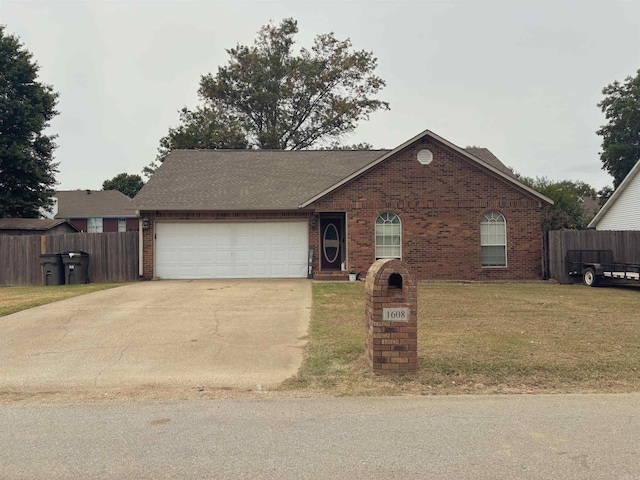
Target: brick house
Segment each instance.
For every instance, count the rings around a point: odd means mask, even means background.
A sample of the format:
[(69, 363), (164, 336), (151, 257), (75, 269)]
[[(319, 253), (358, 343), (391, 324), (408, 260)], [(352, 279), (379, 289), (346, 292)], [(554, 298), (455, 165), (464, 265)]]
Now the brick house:
[(485, 148), (463, 149), (427, 130), (392, 150), (352, 151), (174, 150), (132, 202), (143, 222), (141, 275), (145, 278), (197, 278), (312, 277), (316, 279), (346, 279), (349, 272), (365, 272), (377, 258), (400, 258), (408, 264), (417, 279), (486, 280), (541, 279), (542, 258), (541, 209), (552, 201), (518, 181), (509, 169)]
[(56, 235), (70, 233), (75, 233), (80, 230), (66, 220), (42, 219), (20, 218), (0, 218), (0, 235)]
[(116, 190), (70, 190), (68, 191), (57, 191), (54, 196), (54, 207), (53, 218), (67, 220), (81, 231), (91, 233), (139, 231), (139, 221), (131, 204), (131, 198)]

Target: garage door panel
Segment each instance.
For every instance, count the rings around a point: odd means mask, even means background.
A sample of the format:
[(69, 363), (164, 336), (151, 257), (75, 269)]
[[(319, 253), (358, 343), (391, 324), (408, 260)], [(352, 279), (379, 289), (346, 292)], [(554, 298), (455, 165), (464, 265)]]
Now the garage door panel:
[(236, 265), (234, 268), (234, 278), (247, 278), (250, 276), (251, 272), (251, 268), (247, 265)]
[(293, 248), (287, 252), (288, 256), (288, 263), (293, 263), (297, 265), (301, 263), (304, 264), (307, 260), (307, 249), (301, 248)]
[(306, 277), (308, 240), (306, 222), (268, 222), (222, 223), (188, 222), (180, 223), (158, 222), (156, 226), (155, 256), (156, 260), (155, 275), (160, 278), (251, 278)]
[(232, 250), (230, 249), (217, 249), (214, 253), (215, 264), (216, 263), (230, 263), (232, 259)]
[(275, 248), (287, 248), (289, 245), (289, 239), (287, 235), (273, 235), (272, 238), (272, 246)]
[(198, 253), (198, 264), (201, 266), (209, 266), (213, 264), (215, 259), (215, 252), (212, 250), (200, 250)]
[(251, 254), (251, 260), (255, 263), (263, 263), (269, 261), (270, 256), (268, 251), (260, 250), (258, 251), (252, 251)]
[(301, 267), (290, 265), (287, 269), (285, 276), (288, 277), (306, 277), (307, 269), (306, 267)]
[(288, 255), (286, 251), (279, 250), (281, 251), (273, 251), (271, 257), (271, 263), (278, 264), (283, 264), (287, 262), (288, 260)]
[(233, 262), (237, 264), (245, 265), (249, 265), (252, 260), (252, 254), (250, 249), (242, 250), (237, 250), (232, 254), (234, 255)]
[(247, 234), (239, 234), (235, 236), (235, 241), (234, 243), (237, 248), (250, 248), (252, 243), (252, 239), (251, 235)]

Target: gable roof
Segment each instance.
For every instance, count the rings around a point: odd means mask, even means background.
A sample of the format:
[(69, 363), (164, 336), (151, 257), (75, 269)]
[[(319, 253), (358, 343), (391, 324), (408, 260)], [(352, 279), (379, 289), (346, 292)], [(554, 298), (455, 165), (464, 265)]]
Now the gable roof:
[[(521, 183), (509, 169), (505, 166), (492, 154), (490, 155), (496, 160), (487, 161), (459, 147), (430, 131), (426, 130), (393, 149), (384, 154), (377, 159), (351, 175), (345, 178), (330, 188), (311, 198), (299, 206), (301, 208), (305, 207), (338, 188), (370, 169), (401, 151), (416, 142), (426, 137), (429, 137), (455, 151), (470, 160), (490, 171), (540, 200), (549, 204), (554, 204), (552, 200), (533, 189)], [(497, 161), (502, 167), (491, 165)], [(483, 148), (478, 150), (484, 150), (489, 151)]]
[(131, 199), (127, 196), (116, 190), (97, 191), (93, 190), (73, 190), (69, 191), (57, 191), (55, 195), (58, 201), (58, 209), (55, 219), (66, 218), (111, 217), (130, 217), (135, 216), (135, 212), (131, 205)]
[(304, 208), (409, 146), (427, 136), (454, 150), (465, 158), (498, 176), (539, 200), (551, 204), (552, 200), (521, 183), (510, 170), (487, 149), (475, 147), (467, 151), (426, 130), (393, 150), (345, 150), (323, 151), (303, 150), (293, 151), (271, 150), (173, 150), (160, 167), (133, 200), (133, 208), (140, 210), (207, 210), (230, 211), (272, 210), (293, 210)]
[(62, 224), (67, 224), (76, 231), (80, 230), (66, 220), (21, 218), (0, 218), (0, 230), (23, 230), (42, 231), (46, 231), (56, 227)]
[(141, 210), (265, 210), (298, 209), (302, 203), (310, 197), (328, 188), (383, 155), (388, 150), (328, 151), (236, 150), (173, 150), (133, 200), (134, 208)]
[(598, 223), (602, 220), (610, 209), (615, 205), (618, 200), (633, 182), (635, 178), (640, 172), (640, 161), (638, 161), (630, 171), (621, 183), (591, 221), (588, 226), (588, 228), (597, 228)]
[(579, 204), (583, 211), (585, 215), (589, 216), (594, 215), (600, 210), (599, 197), (586, 195), (587, 196), (582, 196), (578, 197), (577, 203)]

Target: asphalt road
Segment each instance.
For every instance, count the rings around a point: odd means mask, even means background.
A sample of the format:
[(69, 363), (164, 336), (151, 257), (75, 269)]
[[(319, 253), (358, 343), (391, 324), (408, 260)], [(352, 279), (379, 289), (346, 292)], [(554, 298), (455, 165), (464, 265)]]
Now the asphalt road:
[(167, 402), (123, 402), (84, 404), (0, 405), (0, 479), (58, 479), (89, 478), (130, 479), (255, 478), (330, 479), (411, 478), (446, 479), (561, 479), (640, 480), (640, 395), (610, 395), (479, 396), (399, 398), (250, 399)]

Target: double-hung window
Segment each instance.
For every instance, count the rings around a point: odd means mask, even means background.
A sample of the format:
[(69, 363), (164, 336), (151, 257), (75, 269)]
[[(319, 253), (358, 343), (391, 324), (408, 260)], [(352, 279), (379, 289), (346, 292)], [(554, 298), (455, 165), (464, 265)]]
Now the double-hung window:
[(507, 267), (506, 235), (506, 221), (504, 216), (500, 213), (496, 211), (490, 211), (483, 216), (481, 223), (481, 235), (482, 267)]
[(90, 217), (89, 219), (88, 217), (87, 228), (87, 232), (90, 233), (102, 233), (103, 231), (103, 218), (99, 217)]

